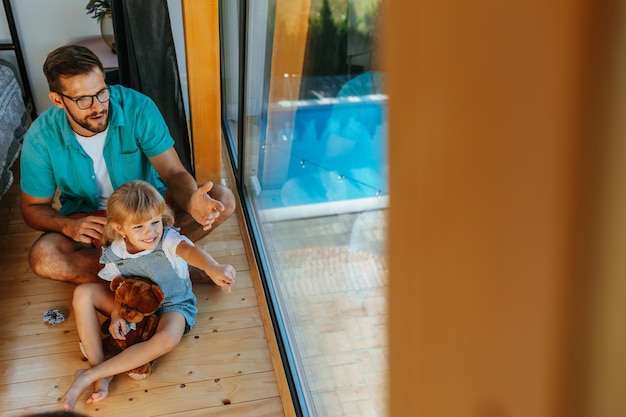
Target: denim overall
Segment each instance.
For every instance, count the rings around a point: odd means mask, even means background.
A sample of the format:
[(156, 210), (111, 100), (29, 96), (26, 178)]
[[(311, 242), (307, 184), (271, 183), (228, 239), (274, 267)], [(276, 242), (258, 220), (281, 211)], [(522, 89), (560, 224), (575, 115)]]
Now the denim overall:
[(183, 278), (178, 276), (162, 248), (163, 238), (170, 228), (164, 230), (163, 236), (154, 251), (141, 257), (125, 259), (119, 257), (109, 247), (105, 247), (100, 262), (104, 263), (115, 263), (122, 275), (126, 277), (136, 276), (148, 278), (158, 284), (166, 297), (155, 314), (159, 315), (166, 312), (177, 311), (183, 315), (187, 323), (186, 334), (193, 327), (197, 313), (196, 298), (192, 290), (192, 284), (189, 277)]

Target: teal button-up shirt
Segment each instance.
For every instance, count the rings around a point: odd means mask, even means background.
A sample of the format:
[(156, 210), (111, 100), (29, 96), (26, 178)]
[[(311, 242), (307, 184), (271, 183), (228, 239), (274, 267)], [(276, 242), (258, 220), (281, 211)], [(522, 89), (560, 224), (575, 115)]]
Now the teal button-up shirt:
[[(37, 117), (25, 135), (20, 162), (22, 191), (34, 197), (45, 198), (53, 196), (58, 187), (60, 191), (61, 212), (67, 215), (80, 212), (89, 213), (97, 211), (99, 199), (95, 174), (92, 161), (77, 141), (63, 109), (52, 106)], [(109, 126), (103, 152), (113, 188), (115, 189), (125, 182), (136, 179), (142, 179), (152, 184), (165, 196), (165, 187), (147, 158), (159, 155), (173, 146), (174, 141), (162, 116), (154, 102), (148, 97), (138, 92), (115, 84), (111, 89), (109, 112)]]

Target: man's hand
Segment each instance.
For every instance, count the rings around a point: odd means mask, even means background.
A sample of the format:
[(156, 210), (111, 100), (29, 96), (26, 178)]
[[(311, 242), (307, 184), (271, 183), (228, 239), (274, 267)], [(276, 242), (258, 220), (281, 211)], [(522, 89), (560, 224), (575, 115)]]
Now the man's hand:
[(69, 237), (78, 242), (92, 244), (101, 240), (105, 224), (106, 226), (106, 218), (98, 216), (86, 216), (79, 218), (75, 218), (67, 225), (63, 231), (64, 234)]
[(192, 196), (190, 200), (190, 207), (189, 214), (202, 226), (204, 231), (208, 231), (224, 209), (224, 207), (222, 203), (210, 197), (208, 193), (213, 187), (213, 183), (210, 181), (198, 188), (198, 189)]
[[(208, 182), (198, 188), (196, 181), (183, 166), (174, 148), (172, 147), (156, 156), (150, 157), (149, 160), (165, 184), (172, 199), (177, 206), (187, 212), (195, 222), (202, 226), (203, 232), (208, 232), (217, 220), (226, 209), (223, 203), (223, 199), (216, 195), (213, 182)], [(230, 215), (231, 205), (232, 204), (229, 200), (228, 212), (226, 214)], [(213, 199), (208, 193), (210, 192), (220, 200)]]

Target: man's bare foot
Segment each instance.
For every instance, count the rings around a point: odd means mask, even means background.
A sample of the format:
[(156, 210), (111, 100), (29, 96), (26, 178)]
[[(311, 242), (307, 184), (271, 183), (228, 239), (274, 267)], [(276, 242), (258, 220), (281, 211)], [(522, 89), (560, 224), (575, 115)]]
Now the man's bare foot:
[[(73, 383), (63, 396), (63, 408), (67, 411), (72, 411), (75, 407), (82, 394), (91, 383), (91, 382), (85, 373), (88, 369), (79, 369), (75, 374)], [(104, 400), (108, 395), (108, 387), (113, 377), (112, 376), (96, 381), (94, 384), (94, 390), (91, 396), (87, 399), (87, 403), (94, 403)]]

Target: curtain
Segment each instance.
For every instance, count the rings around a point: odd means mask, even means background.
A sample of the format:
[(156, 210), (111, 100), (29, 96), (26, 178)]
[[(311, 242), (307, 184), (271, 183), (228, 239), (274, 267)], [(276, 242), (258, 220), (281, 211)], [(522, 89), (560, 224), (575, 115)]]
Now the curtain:
[(191, 147), (174, 44), (168, 8), (166, 0), (149, 0), (133, 1), (111, 0), (114, 29), (119, 68), (119, 83), (141, 92), (152, 98), (163, 115), (175, 142), (175, 148), (185, 168), (193, 175)]

